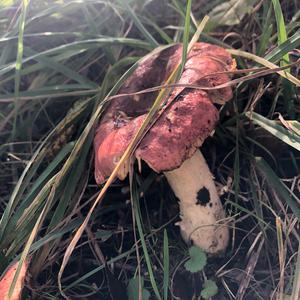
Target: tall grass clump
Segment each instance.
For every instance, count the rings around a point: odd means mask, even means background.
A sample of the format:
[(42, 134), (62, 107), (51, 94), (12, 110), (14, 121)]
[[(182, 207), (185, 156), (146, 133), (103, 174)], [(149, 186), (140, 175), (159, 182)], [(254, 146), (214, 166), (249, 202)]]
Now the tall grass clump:
[[(19, 262), (11, 292), (24, 262), (29, 262), (22, 299), (59, 299), (63, 297), (93, 299), (189, 299), (206, 295), (203, 291), (210, 283), (216, 293), (213, 299), (299, 299), (300, 281), (300, 240), (299, 231), (300, 209), (300, 117), (299, 90), (300, 4), (294, 0), (240, 1), (195, 1), (172, 0), (159, 1), (85, 0), (12, 0), (0, 2), (0, 274), (4, 274), (10, 263)], [(138, 60), (159, 46), (183, 41), (182, 67), (191, 44), (197, 40), (220, 45), (228, 49), (237, 61), (238, 69), (231, 83), (234, 88), (234, 99), (220, 107), (220, 121), (213, 136), (206, 141), (202, 148), (213, 173), (230, 221), (231, 241), (226, 253), (218, 257), (209, 257), (203, 271), (192, 273), (183, 267), (189, 256), (188, 246), (183, 243), (174, 221), (179, 219), (177, 202), (164, 177), (143, 166), (141, 173), (135, 164), (130, 178), (122, 182), (111, 177), (105, 187), (96, 186), (93, 176), (93, 137), (99, 119), (107, 103), (138, 64)], [(160, 106), (168, 89), (159, 89), (159, 95), (149, 114), (149, 118)], [(175, 83), (182, 69), (179, 65), (167, 83)], [(130, 156), (134, 143), (125, 155)]]

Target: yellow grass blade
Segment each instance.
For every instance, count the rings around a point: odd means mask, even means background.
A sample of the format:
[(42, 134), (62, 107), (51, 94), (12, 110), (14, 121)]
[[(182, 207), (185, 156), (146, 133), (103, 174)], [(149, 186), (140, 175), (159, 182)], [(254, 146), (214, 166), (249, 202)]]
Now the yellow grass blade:
[[(274, 64), (263, 58), (255, 55), (251, 53), (246, 52), (241, 50), (231, 49), (227, 49), (228, 52), (233, 55), (243, 57), (254, 61), (271, 69), (275, 69), (280, 68), (275, 64)], [(288, 72), (280, 71), (276, 71), (279, 75), (285, 78), (293, 83), (297, 86), (300, 86), (300, 80), (295, 77), (289, 73)]]

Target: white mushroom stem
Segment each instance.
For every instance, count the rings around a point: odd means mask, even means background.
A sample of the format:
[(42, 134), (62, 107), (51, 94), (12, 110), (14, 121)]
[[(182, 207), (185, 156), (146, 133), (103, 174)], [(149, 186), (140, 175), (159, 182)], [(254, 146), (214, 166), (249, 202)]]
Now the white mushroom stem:
[(220, 201), (212, 175), (203, 156), (199, 150), (194, 155), (183, 163), (180, 168), (164, 173), (177, 198), (179, 198), (181, 221), (177, 223), (180, 227), (182, 237), (187, 242), (192, 241), (194, 245), (198, 246), (208, 253), (216, 253), (224, 250), (227, 246), (229, 238), (229, 232), (228, 227), (224, 222), (225, 214)]

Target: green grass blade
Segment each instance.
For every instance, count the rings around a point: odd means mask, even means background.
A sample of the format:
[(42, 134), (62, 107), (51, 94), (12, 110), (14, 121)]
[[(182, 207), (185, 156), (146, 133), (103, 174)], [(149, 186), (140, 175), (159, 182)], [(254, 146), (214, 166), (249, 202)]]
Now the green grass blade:
[[(77, 286), (77, 285), (90, 277), (94, 275), (105, 268), (105, 265), (103, 264), (90, 271), (84, 275), (77, 279), (73, 282), (67, 286), (64, 287), (64, 291), (68, 291), (69, 290), (73, 287)], [(107, 265), (109, 265), (119, 261), (120, 260), (124, 259), (135, 252), (135, 249), (133, 248), (129, 250), (124, 252), (117, 256), (112, 258), (107, 261)]]
[(163, 290), (164, 300), (168, 300), (169, 279), (169, 246), (168, 237), (166, 229), (164, 229), (164, 234), (163, 253)]
[(265, 58), (266, 60), (274, 62), (279, 60), (287, 54), (288, 52), (293, 50), (299, 48), (300, 44), (300, 30), (297, 30), (295, 33), (284, 42), (279, 45), (266, 55)]
[[(278, 37), (278, 45), (280, 45), (285, 42), (287, 41), (287, 36), (285, 24), (284, 19), (279, 0), (272, 0), (273, 5), (275, 13), (277, 27)], [(287, 64), (289, 64), (289, 58), (288, 54), (286, 54), (282, 57), (284, 61), (281, 64), (281, 66), (283, 66)]]
[[(281, 44), (287, 41), (287, 36), (285, 24), (284, 19), (279, 0), (272, 0), (275, 12), (277, 28), (278, 36), (278, 45), (282, 45)], [(292, 88), (291, 83), (284, 79), (283, 80), (282, 84), (283, 88), (283, 92), (284, 102), (288, 115), (292, 118), (294, 118), (295, 114), (295, 104), (294, 104)], [(280, 66), (284, 66), (289, 64), (290, 63), (289, 54), (287, 53), (282, 56), (280, 63)], [(291, 69), (287, 69), (285, 72), (289, 73)]]
[[(91, 81), (87, 78), (80, 75), (80, 74), (66, 66), (65, 64), (58, 63), (50, 57), (44, 56), (38, 56), (36, 60), (38, 62), (43, 66), (53, 70), (64, 75), (68, 78), (88, 87), (88, 88), (93, 89), (97, 88), (98, 86), (97, 84)], [(28, 47), (26, 47), (25, 51), (29, 56), (33, 56), (38, 54), (38, 53)]]
[(133, 176), (131, 191), (132, 203), (137, 227), (141, 242), (144, 255), (147, 267), (149, 274), (150, 281), (155, 294), (156, 298), (160, 300), (162, 299), (159, 292), (155, 279), (152, 266), (150, 257), (148, 251), (144, 235), (142, 227), (142, 224), (139, 209), (139, 198), (138, 189), (136, 185), (136, 183), (135, 176)]
[[(85, 187), (84, 183), (86, 180), (86, 176), (78, 176), (78, 174), (84, 174), (84, 169), (86, 168), (86, 164), (87, 156), (89, 152), (92, 140), (90, 135), (90, 137), (81, 149), (81, 151), (78, 156), (81, 158), (74, 162), (69, 175), (63, 178), (59, 183), (54, 185), (55, 189), (55, 194), (58, 194), (57, 198), (57, 203), (52, 216), (49, 224), (46, 231), (47, 234), (63, 221), (66, 214), (68, 208), (70, 208), (68, 213), (72, 213), (72, 209), (77, 205), (78, 197), (76, 197), (76, 193), (82, 193), (82, 189)], [(55, 241), (43, 248), (36, 254), (36, 264), (33, 268), (33, 272), (37, 272), (41, 269), (44, 264), (46, 259), (51, 251), (54, 251), (53, 248), (59, 246), (59, 242)]]
[(82, 147), (80, 155), (78, 155), (79, 159), (75, 162), (72, 168), (65, 184), (64, 185), (64, 191), (55, 210), (52, 218), (48, 227), (48, 231), (60, 223), (63, 217), (68, 206), (71, 202), (77, 187), (81, 178), (76, 174), (83, 174), (86, 163), (87, 156), (89, 152), (92, 141), (91, 135), (87, 140), (83, 147)]
[(294, 278), (293, 285), (292, 294), (290, 298), (292, 300), (298, 300), (300, 297), (300, 240), (298, 244), (298, 249), (297, 260), (295, 269), (294, 274)]
[(1, 217), (0, 222), (0, 241), (2, 240), (4, 232), (10, 217), (15, 206), (16, 207), (17, 206), (20, 199), (20, 196), (24, 191), (28, 182), (29, 182), (38, 168), (42, 160), (46, 153), (41, 151), (43, 145), (41, 145), (28, 163), (16, 185), (10, 198), (5, 208), (5, 210)]
[(300, 210), (299, 205), (300, 201), (295, 194), (292, 193), (284, 183), (280, 180), (276, 174), (262, 158), (257, 157), (255, 160), (257, 165), (258, 169), (263, 173), (271, 187), (281, 196), (290, 208), (296, 217), (300, 220)]
[(260, 35), (260, 40), (258, 46), (257, 55), (259, 56), (263, 56), (267, 49), (270, 38), (272, 34), (273, 27), (272, 20), (272, 7), (271, 3), (266, 3), (266, 8), (264, 8), (268, 11), (264, 14), (264, 23), (261, 36)]
[(300, 151), (300, 136), (299, 136), (295, 133), (288, 130), (274, 121), (272, 121), (254, 112), (248, 112), (247, 111), (246, 116), (256, 124), (263, 128), (273, 135), (275, 136), (287, 144)]
[(227, 199), (225, 204), (229, 204), (237, 210), (238, 210), (245, 213), (249, 215), (259, 222), (264, 225), (266, 229), (269, 229), (274, 231), (274, 227), (273, 229), (265, 220), (260, 218), (256, 213), (251, 210), (248, 209), (238, 204), (234, 201), (228, 200)]
[(18, 46), (17, 51), (17, 57), (15, 65), (15, 79), (14, 90), (15, 94), (14, 113), (14, 120), (12, 134), (12, 135), (13, 140), (16, 134), (16, 129), (18, 110), (19, 107), (18, 102), (19, 93), (21, 76), (20, 71), (22, 67), (23, 49), (23, 39), (25, 24), (26, 14), (29, 3), (29, 0), (23, 0), (22, 3), (22, 8), (20, 17), (19, 22)]
[(141, 17), (141, 20), (145, 21), (143, 22), (150, 25), (149, 26), (153, 27), (164, 41), (168, 44), (172, 44), (173, 42), (173, 41), (166, 32), (162, 29), (155, 23), (150, 19), (145, 17)]
[(76, 219), (72, 221), (62, 228), (61, 229), (50, 232), (32, 244), (31, 248), (30, 249), (31, 253), (35, 252), (44, 246), (52, 241), (56, 240), (61, 238), (64, 234), (72, 232), (74, 229), (78, 228), (78, 227), (82, 221), (82, 219), (80, 218), (76, 218)]
[[(265, 66), (271, 69), (275, 69), (279, 67), (278, 66), (263, 58), (258, 56), (251, 53), (246, 52), (241, 50), (231, 49), (227, 49), (227, 52), (231, 53), (232, 55), (239, 56), (255, 61), (255, 62)], [(287, 72), (281, 70), (276, 72), (284, 78), (288, 79), (289, 81), (293, 83), (297, 86), (300, 86), (300, 80), (294, 76)]]
[[(73, 84), (67, 84), (63, 85), (46, 86), (41, 88), (28, 91), (20, 92), (18, 97), (19, 101), (27, 101), (39, 99), (43, 98), (62, 97), (66, 95), (72, 96), (72, 94), (77, 95), (87, 95), (94, 94), (100, 90), (96, 89), (89, 89), (89, 85)], [(0, 95), (0, 99), (4, 103), (8, 103), (13, 101), (13, 94)], [(73, 102), (75, 100), (69, 99), (67, 100)]]
[[(255, 210), (255, 214), (258, 216), (258, 220), (257, 218), (260, 227), (263, 233), (264, 232), (265, 234), (265, 228), (263, 224), (263, 223), (260, 222), (260, 220), (264, 219), (264, 213), (263, 208), (258, 197), (258, 193), (257, 188), (254, 183), (255, 182), (249, 181), (249, 185), (252, 196), (254, 206)], [(252, 178), (251, 175), (252, 175), (250, 170), (249, 177)]]
[[(128, 38), (123, 38), (105, 37), (101, 38), (90, 39), (82, 41), (78, 41), (64, 44), (38, 53), (22, 59), (22, 64), (33, 60), (37, 60), (40, 56), (41, 57), (64, 53), (66, 51), (86, 51), (90, 49), (94, 49), (105, 46), (110, 45), (125, 45), (146, 50), (152, 50), (153, 46), (146, 42), (140, 40)], [(11, 63), (4, 66), (0, 69), (0, 75), (3, 75), (12, 70), (16, 68), (16, 63)]]
[[(35, 224), (35, 225), (28, 239), (23, 251), (21, 255), (20, 261), (17, 268), (12, 282), (9, 289), (8, 298), (10, 299), (14, 290), (17, 281), (20, 274), (21, 269), (30, 251), (31, 246), (41, 226), (47, 212), (50, 207), (51, 201), (47, 201)], [(39, 193), (38, 197), (42, 198), (46, 197), (50, 189), (50, 188), (54, 181), (55, 177), (53, 177), (44, 187), (40, 193)]]
[[(240, 130), (239, 132), (240, 124), (240, 120), (239, 116), (237, 116), (236, 121), (236, 128), (235, 145), (234, 164), (234, 179), (233, 183), (235, 194), (234, 192), (235, 198), (235, 199), (238, 203), (238, 196), (240, 192), (240, 135), (239, 137)], [(235, 107), (236, 113), (238, 110), (237, 105), (235, 104), (236, 109)]]
[(192, 0), (188, 0), (186, 7), (185, 23), (184, 26), (183, 43), (182, 58), (180, 70), (178, 73), (179, 78), (180, 77), (183, 71), (187, 57), (189, 40), (190, 32), (190, 20), (191, 10)]
[(151, 34), (144, 26), (141, 22), (136, 14), (132, 9), (128, 3), (127, 1), (119, 0), (119, 2), (125, 9), (128, 14), (129, 14), (136, 26), (140, 31), (149, 43), (151, 45), (154, 47), (160, 46), (159, 45), (159, 44)]
[[(62, 64), (64, 60), (70, 59), (75, 56), (85, 52), (87, 50), (83, 49), (79, 50), (75, 49), (76, 50), (72, 50), (66, 51), (60, 54), (51, 56), (53, 60), (57, 63), (58, 63)], [(44, 71), (43, 65), (39, 63), (34, 63), (32, 64), (23, 66), (23, 67), (20, 72), (21, 76), (27, 75), (37, 71)], [(13, 79), (14, 79), (14, 75), (7, 75), (6, 77), (1, 80), (0, 81), (0, 86), (5, 83)], [(26, 52), (26, 48), (25, 46), (25, 50)]]
[(4, 232), (10, 217), (14, 209), (18, 204), (31, 179), (32, 179), (40, 165), (48, 150), (47, 145), (55, 136), (57, 134), (66, 128), (70, 124), (76, 120), (86, 109), (90, 101), (87, 102), (79, 104), (76, 108), (61, 121), (49, 134), (39, 146), (30, 160), (27, 164), (15, 187), (7, 204), (4, 212), (0, 220), (0, 241), (2, 240)]
[(138, 61), (139, 57), (126, 57), (121, 59), (112, 66), (106, 73), (101, 85), (101, 91), (99, 97), (103, 99), (108, 92), (113, 86), (115, 82), (115, 75), (120, 71), (126, 66), (132, 65), (133, 66)]
[(14, 238), (17, 233), (16, 228), (17, 223), (21, 222), (22, 218), (29, 222), (30, 218), (28, 214), (31, 211), (26, 209), (34, 202), (34, 199), (42, 188), (47, 182), (49, 178), (53, 176), (55, 171), (57, 168), (71, 151), (75, 143), (69, 143), (63, 148), (55, 158), (43, 172), (35, 181), (30, 190), (15, 212), (8, 222), (6, 232), (12, 232), (8, 235), (5, 235), (5, 239), (1, 239), (1, 247), (8, 247), (8, 243)]

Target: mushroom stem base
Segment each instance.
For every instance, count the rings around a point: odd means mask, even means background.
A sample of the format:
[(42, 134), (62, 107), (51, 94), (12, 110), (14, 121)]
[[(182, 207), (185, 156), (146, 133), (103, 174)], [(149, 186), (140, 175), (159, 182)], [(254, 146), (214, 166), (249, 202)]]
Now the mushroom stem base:
[(192, 241), (194, 245), (198, 246), (208, 253), (217, 253), (225, 250), (227, 246), (229, 238), (229, 231), (227, 226), (223, 222), (225, 217), (225, 213), (221, 204), (212, 175), (203, 156), (199, 150), (194, 155), (183, 163), (180, 168), (164, 173), (175, 194), (179, 200), (181, 221), (177, 223), (180, 227), (182, 237), (187, 242)]

